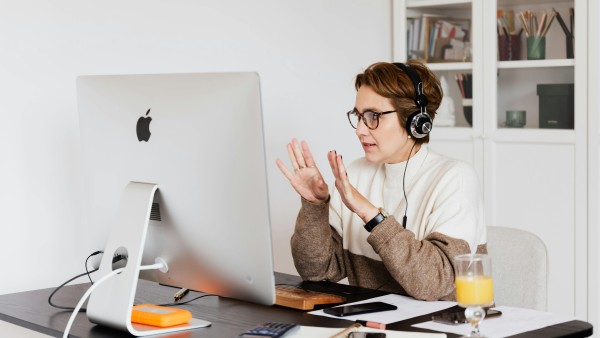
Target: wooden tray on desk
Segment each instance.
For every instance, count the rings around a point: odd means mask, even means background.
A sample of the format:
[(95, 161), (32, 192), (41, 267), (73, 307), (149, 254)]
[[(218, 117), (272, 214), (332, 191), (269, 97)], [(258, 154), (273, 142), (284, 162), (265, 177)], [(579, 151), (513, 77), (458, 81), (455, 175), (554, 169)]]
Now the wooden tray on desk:
[(276, 304), (281, 306), (304, 310), (313, 310), (315, 305), (334, 304), (346, 302), (345, 298), (337, 295), (312, 291), (289, 285), (276, 285)]

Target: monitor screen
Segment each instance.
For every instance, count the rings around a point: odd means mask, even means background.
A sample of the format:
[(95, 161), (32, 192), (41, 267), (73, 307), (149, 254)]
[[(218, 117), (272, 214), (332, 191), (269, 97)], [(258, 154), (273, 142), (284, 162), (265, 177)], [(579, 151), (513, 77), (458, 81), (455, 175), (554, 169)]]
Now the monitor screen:
[[(158, 188), (153, 200), (141, 262), (127, 262), (127, 264), (152, 264), (158, 256), (167, 262), (169, 270), (165, 273), (156, 270), (140, 273), (142, 278), (166, 284), (264, 304), (274, 304), (275, 297), (261, 100), (258, 74), (252, 72), (82, 76), (76, 79), (81, 132), (85, 199), (85, 214), (92, 250), (104, 249), (107, 242), (127, 232), (128, 225), (114, 226), (119, 208), (130, 208), (121, 198), (130, 181), (155, 184)], [(122, 252), (104, 252), (113, 255)]]

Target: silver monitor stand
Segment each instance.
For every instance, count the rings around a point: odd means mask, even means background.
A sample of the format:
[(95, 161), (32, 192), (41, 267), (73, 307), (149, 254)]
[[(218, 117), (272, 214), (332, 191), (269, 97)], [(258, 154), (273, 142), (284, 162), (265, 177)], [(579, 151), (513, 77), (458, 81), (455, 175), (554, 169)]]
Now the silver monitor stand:
[(87, 316), (91, 322), (128, 332), (135, 336), (144, 336), (168, 333), (210, 326), (210, 322), (204, 320), (193, 318), (186, 324), (165, 328), (160, 328), (131, 322), (132, 309), (138, 281), (152, 204), (158, 186), (155, 184), (130, 182), (124, 190), (115, 221), (100, 265), (99, 272), (102, 277), (113, 270), (112, 258), (115, 253), (126, 253), (128, 259), (124, 271), (107, 280), (92, 292), (87, 309)]

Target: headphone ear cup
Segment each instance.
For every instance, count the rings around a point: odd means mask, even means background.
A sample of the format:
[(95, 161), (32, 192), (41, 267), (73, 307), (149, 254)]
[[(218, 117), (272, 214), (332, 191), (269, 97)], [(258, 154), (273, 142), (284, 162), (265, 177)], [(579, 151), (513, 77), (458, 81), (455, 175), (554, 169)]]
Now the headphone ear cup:
[(432, 121), (430, 117), (426, 112), (416, 111), (411, 114), (407, 119), (406, 124), (406, 129), (409, 135), (410, 136), (418, 139), (426, 137), (432, 129)]

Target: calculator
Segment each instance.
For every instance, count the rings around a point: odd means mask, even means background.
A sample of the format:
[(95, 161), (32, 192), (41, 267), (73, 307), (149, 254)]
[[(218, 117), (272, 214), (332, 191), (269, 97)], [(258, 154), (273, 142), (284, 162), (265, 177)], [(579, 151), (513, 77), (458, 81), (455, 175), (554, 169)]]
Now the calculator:
[(269, 337), (276, 338), (283, 337), (290, 333), (294, 332), (300, 328), (300, 326), (296, 324), (288, 323), (269, 322), (265, 322), (253, 328), (248, 330), (240, 335), (239, 337)]

